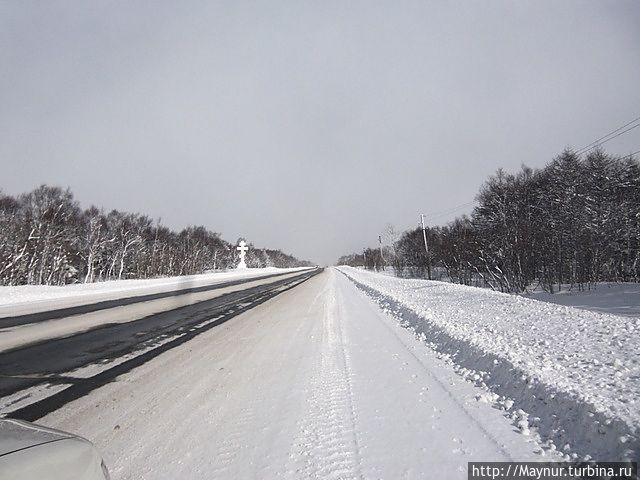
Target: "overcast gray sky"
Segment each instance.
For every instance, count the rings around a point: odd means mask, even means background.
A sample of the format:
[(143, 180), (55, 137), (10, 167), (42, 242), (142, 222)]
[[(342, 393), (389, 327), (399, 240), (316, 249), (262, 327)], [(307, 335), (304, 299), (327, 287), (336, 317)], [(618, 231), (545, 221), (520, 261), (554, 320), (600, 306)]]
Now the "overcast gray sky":
[[(201, 223), (234, 242), (240, 235), (260, 246), (279, 248), (318, 262), (331, 264), (340, 255), (373, 244), (388, 222), (400, 230), (417, 224), (419, 212), (440, 212), (472, 200), (482, 182), (500, 166), (514, 172), (523, 163), (535, 167), (544, 165), (567, 146), (581, 147), (640, 115), (640, 1), (484, 1), (464, 2), (354, 1), (332, 2), (226, 1), (52, 1), (0, 0), (0, 189), (14, 195), (44, 183), (70, 187), (83, 206), (95, 205), (149, 214), (174, 228)], [(606, 144), (608, 152), (625, 154), (640, 149), (640, 127)], [(432, 220), (444, 223), (467, 208)]]

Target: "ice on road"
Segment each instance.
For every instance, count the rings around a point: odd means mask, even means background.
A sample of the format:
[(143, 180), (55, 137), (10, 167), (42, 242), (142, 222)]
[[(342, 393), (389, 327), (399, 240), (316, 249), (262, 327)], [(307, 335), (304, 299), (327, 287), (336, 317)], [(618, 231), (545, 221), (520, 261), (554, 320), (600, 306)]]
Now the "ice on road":
[(105, 457), (114, 479), (307, 478), (467, 478), (467, 461), (541, 460), (529, 438), (519, 433), (500, 411), (476, 399), (477, 388), (461, 379), (431, 351), (335, 270), (328, 270), (297, 287), (164, 354), (107, 385), (41, 419), (40, 423), (82, 435), (94, 441)]

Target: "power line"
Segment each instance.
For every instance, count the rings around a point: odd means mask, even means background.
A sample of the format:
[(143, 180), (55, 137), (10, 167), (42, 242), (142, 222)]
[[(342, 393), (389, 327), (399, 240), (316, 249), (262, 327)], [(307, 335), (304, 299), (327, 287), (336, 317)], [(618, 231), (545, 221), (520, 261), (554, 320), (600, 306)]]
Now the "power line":
[(452, 208), (436, 212), (435, 212), (424, 214), (427, 217), (431, 218), (431, 219), (440, 217), (454, 212), (463, 208), (471, 205), (477, 202), (473, 200), (469, 202), (465, 202), (465, 203)]
[(603, 136), (578, 150), (577, 153), (581, 152), (583, 150), (588, 149), (592, 147), (597, 145), (600, 141), (618, 132), (628, 126), (633, 124), (639, 120), (640, 120), (640, 116), (622, 126)]
[(635, 125), (603, 141), (582, 152), (579, 152), (579, 154), (583, 154), (588, 152), (615, 138), (616, 138), (625, 133), (635, 128), (640, 127), (640, 123), (639, 123)]
[[(576, 151), (577, 154), (585, 153), (590, 150), (600, 145), (637, 127), (640, 126), (640, 123), (633, 126), (621, 132), (620, 131), (633, 124), (640, 120), (640, 117), (638, 117), (633, 120), (605, 135), (585, 146)], [(617, 135), (611, 136), (617, 133)]]
[[(640, 126), (640, 123), (632, 126), (623, 131), (619, 131), (631, 125), (640, 119), (639, 117), (615, 130), (577, 151), (578, 154), (584, 153), (625, 133)], [(443, 210), (430, 213), (422, 214), (423, 215), (431, 220), (437, 219), (449, 214), (453, 213), (461, 209), (476, 203), (476, 200), (472, 200), (448, 209)], [(635, 155), (640, 154), (640, 150), (628, 154), (629, 158)], [(601, 142), (600, 141), (606, 138), (607, 139)]]

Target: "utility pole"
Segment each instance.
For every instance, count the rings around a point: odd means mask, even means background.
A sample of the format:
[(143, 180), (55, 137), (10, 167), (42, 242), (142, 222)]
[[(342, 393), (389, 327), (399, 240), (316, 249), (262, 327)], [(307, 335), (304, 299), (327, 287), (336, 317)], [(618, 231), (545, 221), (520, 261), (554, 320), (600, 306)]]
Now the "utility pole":
[(428, 246), (424, 218), (424, 214), (420, 214), (421, 219), (421, 223), (423, 235), (425, 249), (427, 261), (427, 263), (428, 279), (431, 280), (431, 275), (430, 262)]
[(363, 266), (365, 269), (365, 271), (367, 267), (366, 262), (366, 249), (363, 249)]
[(384, 270), (384, 260), (382, 250), (382, 237), (383, 236), (379, 235), (379, 244), (380, 258), (382, 270)]

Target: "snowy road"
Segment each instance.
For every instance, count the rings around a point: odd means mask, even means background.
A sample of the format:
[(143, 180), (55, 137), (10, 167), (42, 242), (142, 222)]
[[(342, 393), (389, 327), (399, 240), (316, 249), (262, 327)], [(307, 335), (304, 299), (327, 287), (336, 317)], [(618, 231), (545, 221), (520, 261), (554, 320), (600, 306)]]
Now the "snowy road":
[(331, 269), (280, 295), (175, 348), (41, 419), (40, 423), (81, 434), (94, 441), (105, 456), (114, 479), (243, 478), (467, 478), (467, 461), (540, 460), (528, 438), (520, 434), (500, 411), (476, 399), (477, 388), (464, 381), (426, 347), (382, 311), (341, 273)]
[[(308, 270), (254, 280), (191, 293), (131, 303), (26, 325), (0, 332), (0, 414), (27, 420), (37, 419), (140, 365), (247, 310), (317, 274), (320, 270)], [(15, 348), (2, 352), (2, 345), (12, 344)], [(20, 345), (14, 340), (25, 339), (26, 345)]]

